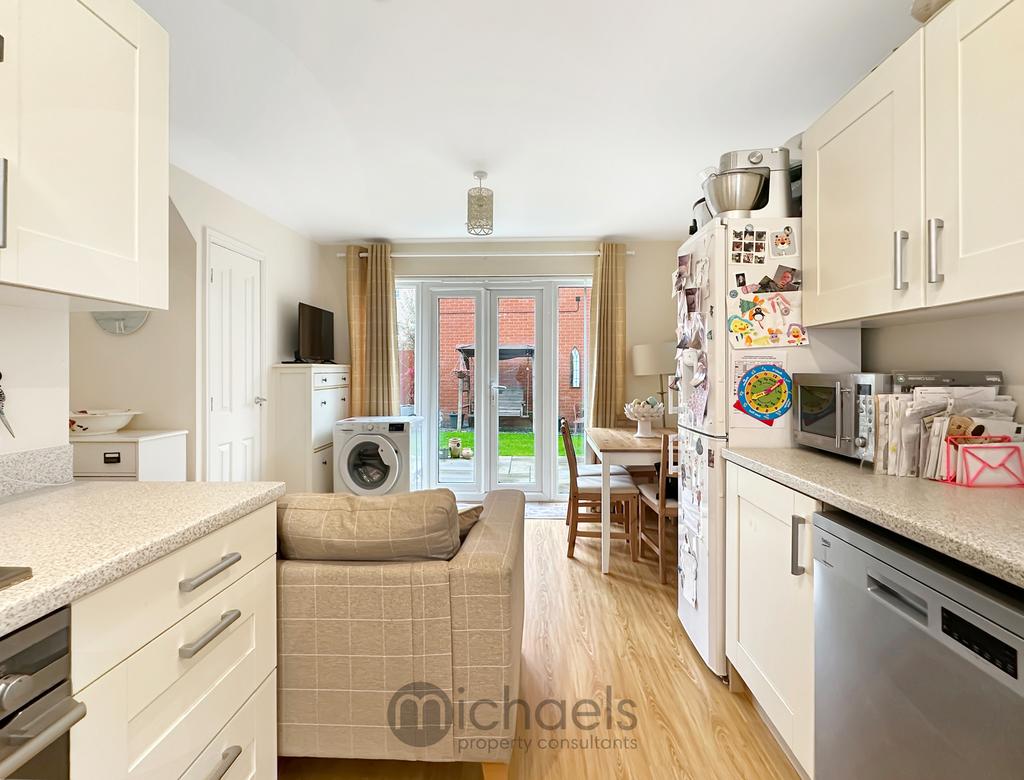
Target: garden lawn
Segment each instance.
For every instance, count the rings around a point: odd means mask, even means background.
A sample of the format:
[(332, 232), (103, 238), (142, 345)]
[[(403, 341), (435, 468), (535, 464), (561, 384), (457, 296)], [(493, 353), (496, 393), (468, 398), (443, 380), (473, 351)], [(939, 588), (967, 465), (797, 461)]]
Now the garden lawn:
[[(499, 432), (499, 456), (526, 456), (530, 457), (535, 455), (535, 434), (531, 432)], [(470, 447), (476, 451), (475, 438), (475, 433), (470, 431), (441, 431), (439, 435), (439, 447), (447, 448), (449, 438), (461, 438), (463, 448)], [(583, 434), (574, 434), (572, 438), (576, 453), (580, 455), (583, 451)], [(566, 456), (561, 436), (558, 440), (558, 449), (560, 457)]]

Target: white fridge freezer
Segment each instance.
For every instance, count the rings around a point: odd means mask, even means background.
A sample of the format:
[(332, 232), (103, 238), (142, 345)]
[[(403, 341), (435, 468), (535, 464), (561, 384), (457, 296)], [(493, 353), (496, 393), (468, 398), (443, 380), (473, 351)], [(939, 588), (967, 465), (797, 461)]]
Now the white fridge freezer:
[[(699, 653), (715, 674), (726, 675), (725, 638), (725, 466), (721, 451), (728, 447), (793, 447), (790, 407), (782, 403), (786, 387), (773, 394), (771, 382), (762, 391), (741, 394), (748, 404), (737, 408), (739, 382), (753, 366), (769, 365), (768, 375), (783, 379), (797, 372), (860, 371), (860, 332), (858, 328), (805, 330), (800, 322), (802, 222), (797, 218), (743, 218), (711, 221), (679, 248), (679, 267), (672, 280), (677, 309), (677, 404), (680, 444), (680, 507), (678, 565), (678, 611), (680, 620)], [(774, 410), (769, 402), (778, 399)]]

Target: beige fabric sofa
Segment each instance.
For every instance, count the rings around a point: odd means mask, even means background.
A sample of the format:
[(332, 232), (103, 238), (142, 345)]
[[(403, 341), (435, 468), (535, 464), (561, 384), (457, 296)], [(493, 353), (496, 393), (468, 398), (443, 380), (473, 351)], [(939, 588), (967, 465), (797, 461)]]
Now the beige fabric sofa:
[[(447, 491), (429, 491), (433, 497), (387, 501), (335, 496), (287, 496), (278, 505), (282, 558), (278, 563), (279, 677), (279, 754), (286, 756), (337, 757), (439, 761), (509, 762), (519, 706), (504, 706), (518, 697), (524, 608), (523, 559), (524, 495), (517, 491), (496, 491), (487, 497), (482, 515), (459, 545), (457, 513), (454, 518), (454, 555), (448, 560), (411, 560), (419, 533), (429, 554), (435, 555), (440, 541), (450, 538), (452, 517), (455, 498)], [(379, 551), (384, 536), (402, 538), (394, 550), (407, 560), (295, 560), (322, 552), (335, 558), (359, 547), (351, 536), (376, 537)], [(361, 531), (344, 513), (375, 512), (376, 521), (364, 523)], [(392, 530), (383, 536), (378, 532), (382, 522)]]

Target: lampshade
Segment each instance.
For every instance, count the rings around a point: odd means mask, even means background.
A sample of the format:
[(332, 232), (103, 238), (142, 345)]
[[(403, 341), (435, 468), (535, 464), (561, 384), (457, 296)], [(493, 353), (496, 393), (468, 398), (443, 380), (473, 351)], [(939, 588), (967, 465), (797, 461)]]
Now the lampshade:
[(483, 182), (487, 177), (487, 173), (483, 171), (475, 171), (474, 176), (478, 181), (478, 186), (469, 189), (467, 197), (467, 221), (466, 226), (468, 234), (484, 236), (493, 234), (493, 217), (494, 196), (492, 190), (483, 186)]
[(677, 368), (675, 359), (676, 345), (672, 342), (662, 342), (653, 344), (641, 344), (632, 346), (632, 367), (634, 376), (665, 375), (673, 374)]

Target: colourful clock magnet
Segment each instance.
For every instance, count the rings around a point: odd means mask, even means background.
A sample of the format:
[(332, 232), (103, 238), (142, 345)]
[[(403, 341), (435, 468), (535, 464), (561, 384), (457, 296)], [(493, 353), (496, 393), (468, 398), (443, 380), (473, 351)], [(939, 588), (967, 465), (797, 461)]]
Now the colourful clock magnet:
[(733, 407), (769, 426), (773, 425), (775, 420), (786, 414), (792, 406), (792, 380), (788, 373), (777, 366), (766, 364), (753, 367), (742, 376), (737, 387), (737, 399)]

